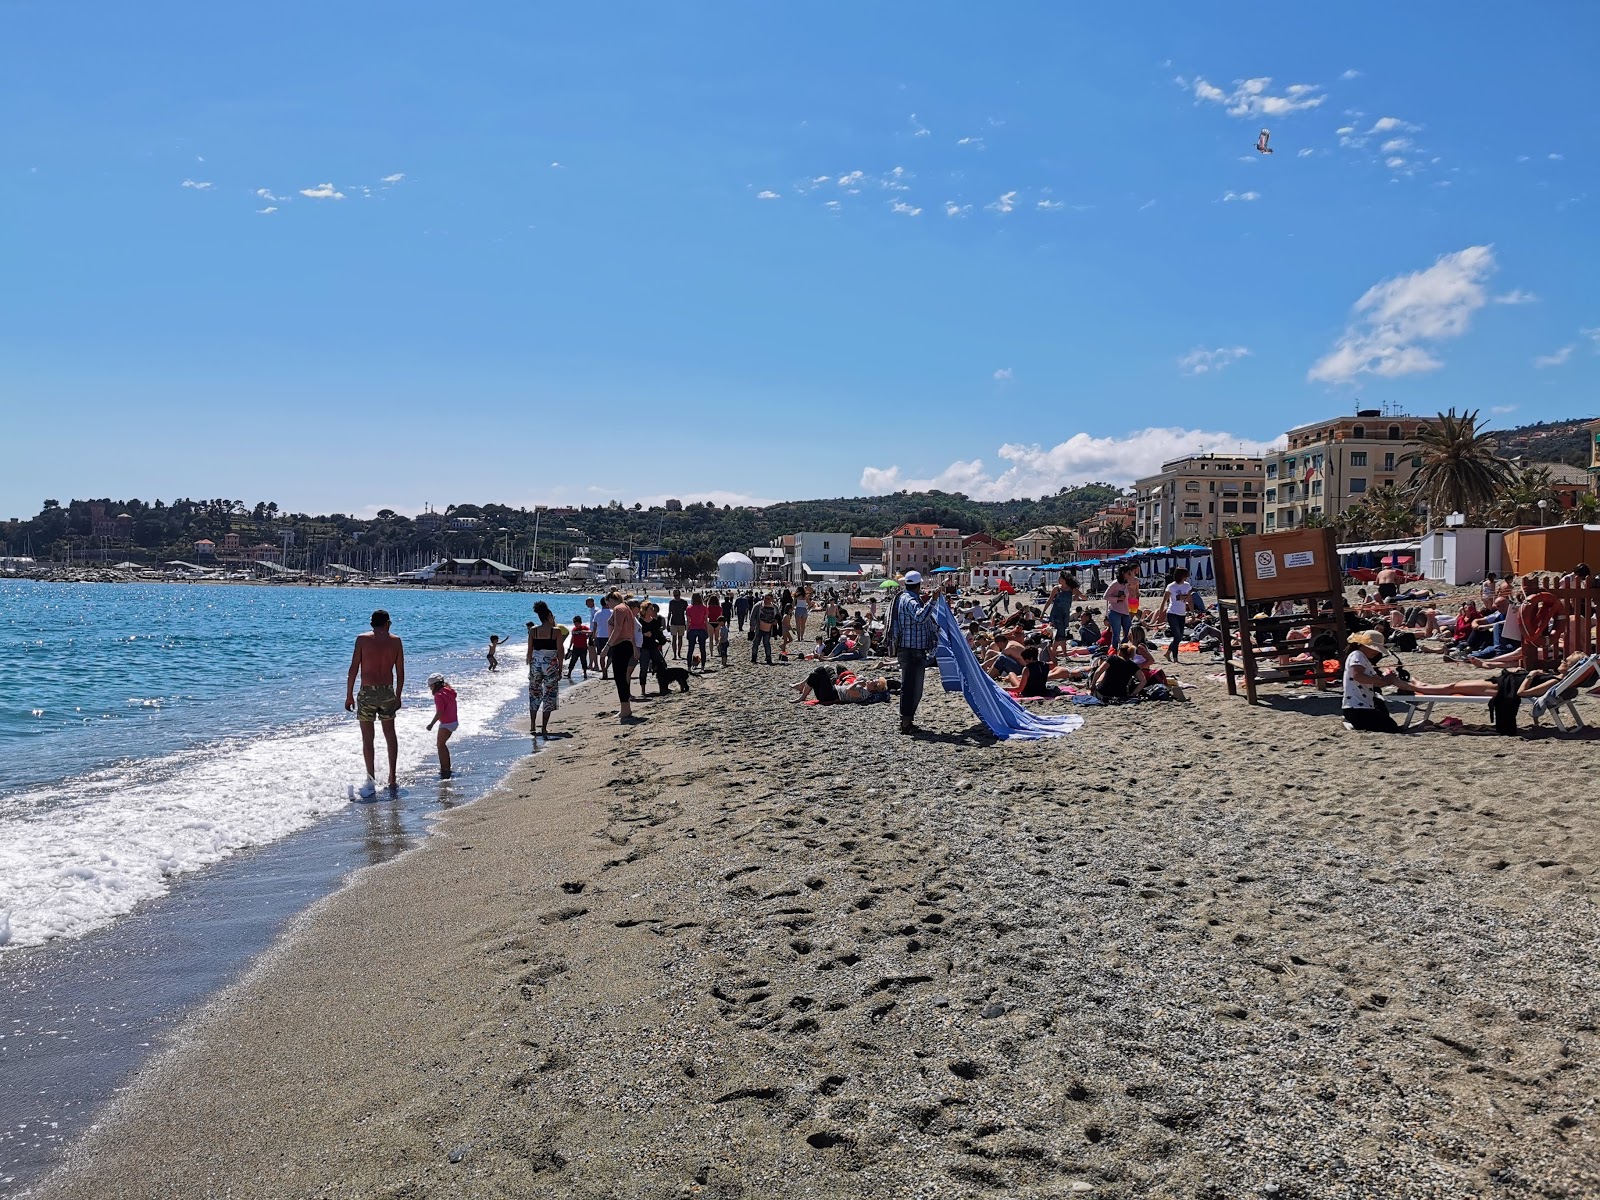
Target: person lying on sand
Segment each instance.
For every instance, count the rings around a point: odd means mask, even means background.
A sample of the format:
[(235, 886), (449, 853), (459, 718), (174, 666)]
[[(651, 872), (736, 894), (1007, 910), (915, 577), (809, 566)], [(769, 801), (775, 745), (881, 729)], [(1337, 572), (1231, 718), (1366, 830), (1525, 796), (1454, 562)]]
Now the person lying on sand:
[(802, 703), (813, 697), (823, 706), (852, 703), (870, 703), (880, 696), (886, 698), (893, 689), (889, 680), (883, 677), (867, 680), (854, 679), (841, 683), (827, 667), (819, 667), (793, 688), (799, 693), (798, 701)]

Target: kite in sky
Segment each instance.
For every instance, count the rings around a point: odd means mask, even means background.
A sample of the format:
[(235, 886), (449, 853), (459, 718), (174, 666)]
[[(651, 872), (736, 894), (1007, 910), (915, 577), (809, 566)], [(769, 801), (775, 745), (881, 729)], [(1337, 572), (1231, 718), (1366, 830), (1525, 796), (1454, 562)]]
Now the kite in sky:
[(1259, 153), (1266, 154), (1272, 154), (1273, 150), (1269, 147), (1270, 133), (1268, 129), (1263, 128), (1260, 132), (1255, 148)]

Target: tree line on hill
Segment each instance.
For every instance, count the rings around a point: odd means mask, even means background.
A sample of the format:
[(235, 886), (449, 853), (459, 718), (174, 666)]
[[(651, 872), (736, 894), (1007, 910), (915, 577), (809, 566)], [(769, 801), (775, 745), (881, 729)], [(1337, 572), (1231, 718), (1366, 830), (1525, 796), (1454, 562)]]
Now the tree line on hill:
[[(714, 565), (716, 557), (731, 550), (746, 551), (790, 532), (812, 530), (878, 537), (907, 522), (932, 523), (1009, 539), (1041, 525), (1075, 525), (1122, 494), (1110, 483), (1089, 483), (1030, 500), (976, 501), (960, 493), (907, 491), (881, 496), (793, 501), (758, 507), (670, 502), (660, 506), (626, 505), (613, 501), (603, 506), (536, 510), (495, 504), (459, 504), (413, 519), (386, 509), (367, 519), (339, 513), (318, 516), (282, 511), (275, 502), (247, 503), (230, 499), (155, 501), (103, 498), (46, 500), (36, 517), (0, 525), (0, 543), (10, 555), (27, 552), (43, 560), (130, 558), (142, 561), (194, 560), (196, 542), (208, 540), (221, 551), (227, 534), (237, 534), (241, 546), (289, 544), (289, 565), (309, 566), (340, 562), (361, 566), (386, 564), (390, 569), (442, 557), (488, 557), (530, 567), (537, 525), (539, 569), (560, 569), (581, 545), (599, 558), (634, 547), (657, 546), (679, 557), (680, 565)], [(108, 517), (125, 512), (132, 517), (131, 539), (95, 537), (90, 505), (102, 505)]]

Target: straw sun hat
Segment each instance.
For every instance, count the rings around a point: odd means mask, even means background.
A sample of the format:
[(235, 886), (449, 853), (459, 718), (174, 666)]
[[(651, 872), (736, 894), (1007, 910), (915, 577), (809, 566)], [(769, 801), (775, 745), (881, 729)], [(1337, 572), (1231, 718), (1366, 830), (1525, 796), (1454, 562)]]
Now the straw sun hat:
[(1385, 648), (1386, 642), (1384, 635), (1379, 629), (1357, 631), (1347, 637), (1347, 643), (1353, 646), (1361, 646), (1368, 649), (1380, 651)]

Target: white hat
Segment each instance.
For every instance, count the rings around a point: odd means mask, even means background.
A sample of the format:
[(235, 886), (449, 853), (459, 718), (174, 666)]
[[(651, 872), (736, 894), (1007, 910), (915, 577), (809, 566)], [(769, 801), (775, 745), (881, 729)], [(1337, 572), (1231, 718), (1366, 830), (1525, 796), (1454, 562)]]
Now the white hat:
[(922, 580), (921, 574), (917, 571), (913, 570), (907, 572), (904, 577), (904, 583), (908, 586), (919, 586)]
[(435, 686), (445, 684), (446, 680), (444, 675), (439, 673), (434, 673), (429, 676), (427, 680), (427, 685), (431, 688)]

